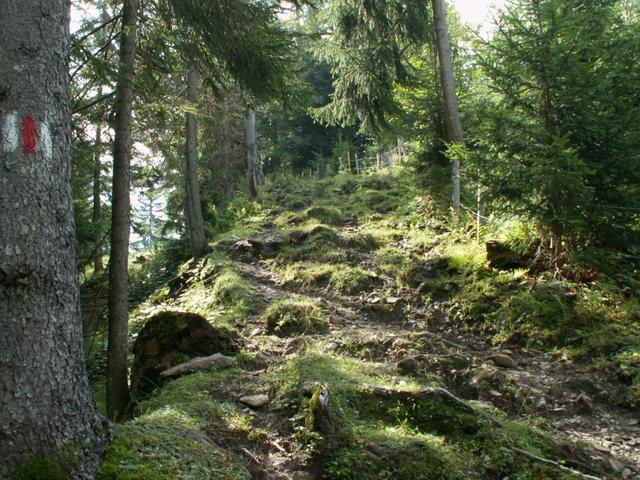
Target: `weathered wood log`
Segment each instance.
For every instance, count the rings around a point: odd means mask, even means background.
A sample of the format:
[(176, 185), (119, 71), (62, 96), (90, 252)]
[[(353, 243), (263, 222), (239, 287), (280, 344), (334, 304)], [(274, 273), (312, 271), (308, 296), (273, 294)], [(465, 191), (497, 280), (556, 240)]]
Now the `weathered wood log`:
[(224, 355), (220, 353), (215, 354), (207, 357), (196, 357), (189, 361), (175, 366), (161, 372), (160, 377), (166, 378), (175, 377), (184, 374), (200, 371), (208, 370), (214, 367), (223, 368), (229, 368), (235, 363), (235, 359)]

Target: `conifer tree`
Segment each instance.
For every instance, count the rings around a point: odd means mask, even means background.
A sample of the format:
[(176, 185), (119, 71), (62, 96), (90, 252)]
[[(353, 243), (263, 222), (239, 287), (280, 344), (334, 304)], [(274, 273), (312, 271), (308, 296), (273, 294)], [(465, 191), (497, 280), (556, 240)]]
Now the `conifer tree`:
[(71, 173), (68, 62), (69, 40), (69, 2), (65, 0), (6, 0), (0, 3), (0, 169), (0, 362), (0, 478), (13, 478), (17, 470), (22, 470), (22, 478), (41, 478), (30, 469), (38, 464), (57, 465), (71, 478), (93, 479), (106, 439), (106, 426), (96, 412), (90, 391), (84, 364), (82, 327), (79, 309), (79, 292), (74, 249), (74, 230), (70, 184)]

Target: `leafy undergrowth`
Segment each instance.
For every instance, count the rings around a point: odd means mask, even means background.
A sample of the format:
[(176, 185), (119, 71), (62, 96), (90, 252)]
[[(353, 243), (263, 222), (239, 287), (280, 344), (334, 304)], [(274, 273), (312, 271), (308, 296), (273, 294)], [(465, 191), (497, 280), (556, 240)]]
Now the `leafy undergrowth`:
[[(468, 325), (486, 331), (497, 345), (523, 345), (537, 348), (563, 350), (569, 358), (590, 362), (608, 372), (622, 384), (624, 393), (614, 400), (623, 405), (640, 406), (640, 303), (632, 291), (606, 277), (584, 282), (568, 279), (558, 279), (550, 272), (531, 274), (524, 269), (498, 271), (490, 269), (483, 263), (474, 263), (473, 258), (468, 258), (464, 264), (472, 267), (456, 267), (432, 281), (432, 289), (444, 285), (452, 285), (456, 294), (451, 295), (453, 316)], [(466, 254), (470, 257), (476, 255), (471, 247)]]

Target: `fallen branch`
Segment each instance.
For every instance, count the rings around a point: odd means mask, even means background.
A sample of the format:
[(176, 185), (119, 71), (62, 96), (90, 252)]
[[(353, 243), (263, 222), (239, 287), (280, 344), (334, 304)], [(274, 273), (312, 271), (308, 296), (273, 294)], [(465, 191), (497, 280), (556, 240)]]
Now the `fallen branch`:
[(229, 368), (235, 363), (235, 359), (232, 357), (228, 357), (220, 353), (217, 353), (208, 357), (196, 357), (189, 361), (170, 368), (160, 373), (160, 377), (167, 378), (174, 377), (188, 373), (193, 373), (199, 371), (208, 370), (214, 367), (223, 368)]
[(416, 400), (428, 398), (433, 398), (442, 401), (449, 401), (454, 403), (467, 412), (472, 413), (476, 413), (476, 410), (463, 400), (460, 399), (450, 392), (442, 388), (430, 388), (416, 391), (398, 390), (381, 387), (369, 386), (368, 391), (374, 395), (386, 398), (405, 400)]
[(251, 452), (246, 448), (243, 447), (241, 450), (256, 464), (259, 465), (261, 465), (261, 463), (259, 459)]
[(468, 348), (464, 346), (456, 343), (446, 339), (440, 336), (428, 331), (424, 331), (416, 334), (415, 337), (419, 339), (427, 337), (432, 338), (442, 343), (451, 347), (463, 350), (465, 350)]
[(531, 460), (548, 465), (566, 472), (577, 476), (585, 480), (602, 480), (601, 478), (585, 474), (582, 473), (565, 466), (557, 462), (540, 457), (519, 448), (511, 446), (510, 449), (514, 452), (526, 457)]

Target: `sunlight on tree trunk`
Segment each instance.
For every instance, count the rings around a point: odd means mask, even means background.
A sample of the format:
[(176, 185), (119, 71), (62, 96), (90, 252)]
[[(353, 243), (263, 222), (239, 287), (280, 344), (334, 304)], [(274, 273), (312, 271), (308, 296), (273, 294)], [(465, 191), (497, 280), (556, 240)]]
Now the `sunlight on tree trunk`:
[[(442, 92), (443, 96), (448, 140), (451, 144), (463, 143), (463, 131), (459, 112), (454, 73), (453, 72), (452, 58), (448, 28), (442, 0), (432, 0), (434, 24), (439, 61)], [(460, 161), (455, 158), (452, 162), (452, 173), (453, 185), (452, 204), (457, 218), (460, 216)]]
[(127, 361), (128, 343), (128, 262), (130, 227), (130, 162), (132, 143), (131, 129), (136, 49), (136, 35), (138, 8), (138, 0), (124, 0), (123, 13), (123, 29), (120, 48), (120, 76), (118, 81), (116, 97), (116, 119), (114, 149), (111, 249), (109, 280), (109, 328), (106, 389), (108, 414), (111, 419), (119, 419), (126, 415), (130, 401)]
[[(186, 216), (190, 238), (192, 253), (195, 258), (201, 258), (207, 252), (207, 241), (205, 235), (201, 204), (197, 169), (198, 151), (197, 139), (198, 133), (197, 115), (189, 111), (186, 114), (186, 157), (185, 162)], [(198, 89), (200, 82), (200, 74), (195, 66), (190, 66), (187, 70), (186, 76), (187, 80), (187, 99), (191, 108), (197, 108), (198, 98)]]

